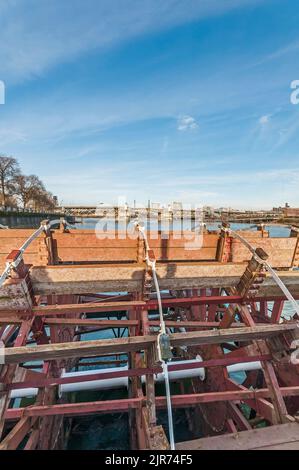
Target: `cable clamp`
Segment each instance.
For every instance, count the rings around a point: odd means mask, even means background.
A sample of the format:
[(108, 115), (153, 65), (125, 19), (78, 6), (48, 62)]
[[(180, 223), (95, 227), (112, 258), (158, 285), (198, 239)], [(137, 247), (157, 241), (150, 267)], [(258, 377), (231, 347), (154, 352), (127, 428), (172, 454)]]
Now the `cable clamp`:
[(165, 333), (159, 333), (157, 339), (157, 345), (159, 361), (162, 362), (166, 362), (170, 361), (173, 357), (171, 350), (170, 339), (169, 335)]

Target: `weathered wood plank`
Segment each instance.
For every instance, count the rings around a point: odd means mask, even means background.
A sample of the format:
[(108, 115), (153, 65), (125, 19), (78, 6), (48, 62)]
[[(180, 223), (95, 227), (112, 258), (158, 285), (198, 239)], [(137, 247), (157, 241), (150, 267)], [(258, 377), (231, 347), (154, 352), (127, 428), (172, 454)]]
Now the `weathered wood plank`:
[[(144, 264), (116, 264), (66, 266), (40, 266), (31, 268), (31, 276), (35, 295), (66, 294), (95, 293), (103, 291), (128, 291), (135, 292), (141, 289), (144, 275)], [(184, 262), (180, 263), (158, 263), (157, 267), (160, 289), (170, 289), (177, 290), (191, 288), (207, 288), (216, 287), (231, 288), (237, 285), (246, 268), (246, 264), (207, 262)], [(299, 294), (299, 272), (282, 271), (278, 274), (294, 296)], [(267, 275), (259, 291), (259, 296), (281, 296), (281, 291), (270, 275)]]
[(188, 346), (204, 344), (219, 344), (231, 341), (236, 341), (240, 342), (245, 341), (252, 341), (250, 340), (274, 336), (290, 330), (294, 330), (298, 328), (298, 323), (294, 322), (294, 323), (281, 324), (277, 325), (269, 325), (246, 327), (235, 328), (204, 331), (195, 331), (183, 333), (177, 333), (170, 335), (170, 341), (173, 346), (180, 346), (184, 345)]
[[(96, 233), (92, 230), (71, 230), (64, 233), (57, 231), (51, 231), (55, 247), (55, 258), (59, 262), (105, 261), (137, 261), (138, 243), (138, 233), (133, 233), (128, 236), (125, 232)], [(155, 252), (157, 260), (167, 260), (171, 261), (182, 260), (215, 260), (219, 237), (219, 233), (203, 233), (201, 241), (201, 246), (186, 250), (186, 245), (190, 240), (190, 236), (194, 236), (194, 232), (186, 230), (182, 233), (178, 232), (168, 232), (168, 238), (162, 238), (162, 234), (155, 234), (157, 238), (151, 238), (154, 233), (150, 233), (150, 245)], [(296, 241), (295, 237), (275, 238), (262, 237), (260, 232), (241, 232), (244, 237), (250, 239), (251, 244), (255, 247), (261, 247), (268, 253), (270, 263), (275, 267), (291, 267)], [(6, 256), (13, 250), (20, 247), (33, 231), (25, 229), (12, 229), (0, 231), (0, 272), (4, 266)], [(40, 247), (46, 243), (43, 234), (29, 246), (24, 255), (25, 263), (40, 264)], [(252, 254), (238, 240), (232, 239), (232, 262), (247, 262)]]
[(243, 431), (236, 434), (229, 434), (218, 436), (210, 437), (183, 442), (176, 444), (176, 449), (179, 450), (257, 450), (269, 445), (279, 447), (280, 443), (285, 448), (285, 443), (292, 443), (293, 448), (299, 449), (299, 423), (287, 423), (289, 424), (276, 425), (264, 428), (255, 429), (247, 431)]
[(13, 310), (31, 310), (32, 301), (28, 286), (24, 279), (8, 279), (0, 289), (0, 310), (6, 311)]
[(7, 450), (15, 450), (26, 435), (30, 430), (31, 428), (32, 419), (29, 417), (24, 417), (20, 419), (20, 420), (9, 433), (2, 441), (0, 444), (0, 451)]
[(110, 291), (114, 292), (123, 291), (136, 291), (141, 288), (144, 274), (144, 265), (132, 265), (128, 264), (112, 265), (107, 264), (99, 266), (61, 266), (33, 267), (31, 271), (31, 278), (35, 295), (67, 294), (94, 293)]
[[(140, 351), (146, 349), (155, 343), (157, 339), (155, 335), (146, 335), (142, 337), (135, 336), (131, 337), (103, 340), (59, 343), (55, 344), (26, 347), (22, 347), (6, 348), (4, 360), (6, 364), (17, 363), (38, 359), (43, 360), (49, 360), (61, 357), (86, 357), (108, 353), (115, 353), (136, 351)], [(287, 331), (297, 329), (297, 323), (292, 324), (268, 325), (250, 327), (244, 327), (221, 330), (201, 331), (194, 331), (186, 333), (176, 333), (170, 335), (171, 345), (175, 347), (184, 345), (188, 346), (204, 344), (218, 344), (230, 341), (247, 341), (277, 335)]]
[[(296, 238), (266, 238), (258, 239), (250, 238), (250, 244), (255, 248), (262, 248), (269, 256), (268, 262), (274, 267), (291, 267), (294, 251), (296, 244)], [(251, 253), (239, 240), (233, 239), (232, 246), (232, 262), (243, 262), (251, 258)]]
[(112, 302), (98, 302), (83, 304), (64, 304), (44, 306), (33, 307), (32, 311), (34, 314), (39, 316), (44, 315), (56, 315), (63, 314), (86, 313), (112, 312), (114, 311), (126, 311), (132, 308), (143, 307), (147, 304), (143, 301), (122, 301), (116, 302), (110, 301)]
[(83, 319), (53, 318), (49, 318), (44, 321), (45, 324), (50, 325), (67, 325), (82, 326), (86, 327), (91, 326), (96, 326), (106, 328), (106, 327), (111, 328), (115, 327), (124, 328), (135, 326), (139, 324), (138, 320), (110, 320), (102, 319), (104, 320), (88, 319)]
[(102, 340), (60, 343), (54, 343), (49, 345), (25, 347), (23, 348), (6, 348), (4, 360), (5, 364), (26, 362), (30, 360), (40, 359), (41, 360), (49, 360), (61, 357), (89, 357), (95, 355), (114, 353), (119, 353), (131, 351), (136, 351), (145, 349), (154, 343), (155, 339), (155, 336), (146, 336), (144, 337), (136, 337)]

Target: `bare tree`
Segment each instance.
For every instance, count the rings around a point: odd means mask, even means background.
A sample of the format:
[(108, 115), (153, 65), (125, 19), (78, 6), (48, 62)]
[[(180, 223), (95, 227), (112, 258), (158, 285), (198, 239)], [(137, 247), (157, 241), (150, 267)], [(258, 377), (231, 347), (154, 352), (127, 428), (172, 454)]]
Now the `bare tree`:
[(35, 210), (45, 211), (47, 210), (51, 210), (55, 208), (55, 204), (52, 193), (49, 192), (45, 190), (39, 189), (34, 195), (33, 199), (31, 200), (31, 204), (33, 205)]
[(19, 165), (16, 159), (12, 157), (8, 157), (4, 155), (0, 155), (0, 187), (2, 204), (6, 210), (7, 206), (8, 198), (13, 194), (14, 190), (14, 183), (15, 179), (20, 173)]
[(3, 205), (5, 210), (10, 205), (16, 207), (18, 204), (24, 211), (30, 207), (36, 210), (52, 210), (55, 206), (55, 200), (52, 194), (46, 190), (41, 180), (35, 175), (30, 175), (28, 176), (21, 174), (17, 160), (12, 157), (8, 157), (4, 155), (0, 155), (0, 206)]
[(44, 186), (41, 180), (35, 175), (31, 175), (27, 176), (23, 175), (18, 175), (14, 180), (15, 184), (16, 196), (20, 202), (24, 211), (27, 208), (29, 203), (32, 203), (39, 198), (40, 194), (46, 191)]

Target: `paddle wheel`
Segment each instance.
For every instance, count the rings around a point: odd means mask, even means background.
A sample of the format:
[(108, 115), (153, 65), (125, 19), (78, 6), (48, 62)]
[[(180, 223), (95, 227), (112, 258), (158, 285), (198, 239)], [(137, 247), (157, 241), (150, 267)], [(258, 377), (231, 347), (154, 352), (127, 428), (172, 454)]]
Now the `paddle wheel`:
[[(129, 421), (131, 448), (160, 450), (213, 448), (260, 448), (272, 446), (299, 448), (299, 431), (298, 414), (299, 404), (298, 313), (299, 283), (298, 260), (298, 231), (294, 226), (288, 238), (270, 238), (266, 230), (234, 232), (224, 223), (220, 231), (204, 231), (202, 244), (186, 251), (185, 239), (171, 232), (166, 240), (160, 233), (154, 240), (137, 230), (134, 237), (119, 234), (114, 238), (88, 230), (69, 230), (65, 223), (51, 223), (46, 220), (38, 231), (0, 229), (0, 263), (4, 269), (0, 282), (0, 333), (3, 344), (0, 376), (1, 384), (0, 406), (2, 439), (0, 449), (49, 449), (66, 447), (73, 417), (107, 413), (127, 413)], [(72, 391), (111, 390), (124, 390), (126, 398), (95, 401), (74, 401)], [(178, 443), (172, 417), (176, 408), (184, 409), (192, 440)], [(168, 410), (168, 426), (162, 426), (159, 420), (159, 409)], [(166, 395), (156, 395), (156, 382), (166, 385)], [(288, 319), (283, 315), (286, 300), (292, 306), (292, 315)], [(99, 333), (99, 339), (86, 339), (85, 335), (92, 332)]]

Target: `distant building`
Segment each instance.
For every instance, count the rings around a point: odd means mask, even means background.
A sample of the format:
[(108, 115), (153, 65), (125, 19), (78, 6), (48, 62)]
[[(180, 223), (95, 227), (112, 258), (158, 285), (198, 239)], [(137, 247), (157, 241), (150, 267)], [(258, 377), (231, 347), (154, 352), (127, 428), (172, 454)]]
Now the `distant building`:
[(215, 216), (214, 215), (214, 211), (215, 212), (214, 208), (210, 206), (204, 206), (203, 208), (203, 212), (204, 212), (206, 216), (211, 217)]
[(233, 211), (233, 209), (229, 207), (219, 207), (221, 208), (217, 209), (217, 212), (222, 213), (229, 213)]
[(285, 207), (283, 210), (283, 216), (286, 217), (294, 217), (299, 218), (299, 208), (295, 208)]
[(175, 211), (179, 211), (183, 209), (183, 205), (182, 202), (173, 201), (170, 206), (171, 210)]

